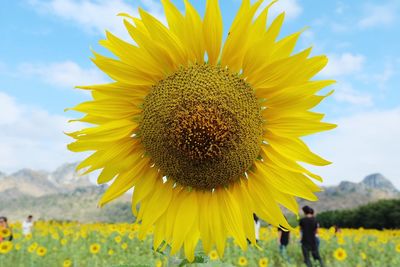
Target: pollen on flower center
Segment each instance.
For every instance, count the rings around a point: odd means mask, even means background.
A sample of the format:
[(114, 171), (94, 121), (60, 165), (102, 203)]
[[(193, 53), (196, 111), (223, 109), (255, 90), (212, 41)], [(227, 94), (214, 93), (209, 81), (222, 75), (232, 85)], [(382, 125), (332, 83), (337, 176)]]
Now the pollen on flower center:
[(228, 149), (231, 142), (238, 138), (237, 131), (235, 125), (235, 121), (232, 115), (225, 111), (212, 106), (208, 107), (206, 103), (205, 104), (197, 103), (196, 105), (185, 108), (180, 106), (176, 113), (173, 123), (166, 133), (171, 138), (168, 138), (171, 146), (175, 146), (181, 153), (186, 155), (189, 159), (198, 161), (198, 162), (217, 159), (222, 157), (224, 150)]
[(145, 148), (163, 174), (182, 185), (205, 190), (226, 186), (240, 178), (252, 164), (259, 154), (262, 132), (262, 122), (259, 105), (251, 87), (237, 75), (230, 73), (228, 69), (206, 64), (200, 65), (196, 64), (189, 67), (181, 69), (154, 85), (151, 92), (146, 96), (143, 107), (144, 111), (140, 127), (140, 135)]

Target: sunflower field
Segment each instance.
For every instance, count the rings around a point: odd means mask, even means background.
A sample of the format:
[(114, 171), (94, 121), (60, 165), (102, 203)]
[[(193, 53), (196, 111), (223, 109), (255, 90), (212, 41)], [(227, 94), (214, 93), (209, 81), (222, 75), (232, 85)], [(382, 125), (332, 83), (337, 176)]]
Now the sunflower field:
[[(232, 240), (228, 242), (224, 256), (220, 257), (214, 249), (207, 256), (199, 249), (196, 253), (195, 261), (191, 264), (184, 260), (183, 252), (179, 252), (175, 255), (169, 256), (170, 247), (166, 245), (160, 250), (155, 252), (152, 248), (153, 241), (151, 232), (144, 240), (139, 240), (137, 234), (140, 227), (138, 224), (104, 224), (100, 223), (90, 224), (47, 222), (37, 222), (31, 235), (23, 236), (20, 222), (12, 225), (13, 234), (14, 238), (12, 242), (6, 241), (0, 243), (0, 267), (27, 266), (31, 267), (54, 266), (66, 267), (89, 266), (117, 266), (121, 267), (148, 266), (232, 266), (302, 266), (302, 258), (299, 240), (300, 234), (298, 229), (291, 233), (291, 238), (286, 257), (282, 257), (279, 251), (277, 239), (278, 234), (275, 228), (262, 227), (260, 231), (260, 239), (257, 246), (250, 247), (247, 251), (243, 252)], [(333, 229), (320, 229), (319, 233), (320, 243), (320, 251), (326, 266), (400, 266), (400, 230), (387, 230), (383, 231), (362, 229), (344, 229), (339, 233), (335, 233)], [(9, 233), (5, 231), (1, 233), (5, 238)]]

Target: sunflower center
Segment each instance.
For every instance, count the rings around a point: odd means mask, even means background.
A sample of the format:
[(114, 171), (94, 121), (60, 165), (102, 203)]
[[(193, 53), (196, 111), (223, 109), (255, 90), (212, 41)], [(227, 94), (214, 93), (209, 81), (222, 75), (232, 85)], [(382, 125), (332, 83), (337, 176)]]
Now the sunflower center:
[(145, 148), (163, 174), (182, 185), (204, 190), (208, 190), (231, 184), (243, 176), (258, 156), (261, 142), (262, 124), (259, 105), (251, 87), (237, 75), (230, 73), (228, 69), (206, 64), (200, 65), (196, 64), (189, 67), (181, 69), (157, 83), (144, 101), (140, 135)]

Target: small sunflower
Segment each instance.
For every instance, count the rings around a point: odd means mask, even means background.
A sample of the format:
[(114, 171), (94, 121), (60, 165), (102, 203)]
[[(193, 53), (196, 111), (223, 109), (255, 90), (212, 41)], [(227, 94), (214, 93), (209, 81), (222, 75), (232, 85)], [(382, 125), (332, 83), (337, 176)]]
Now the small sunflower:
[(4, 238), (8, 238), (11, 234), (11, 231), (7, 228), (4, 228), (0, 229), (0, 237)]
[(267, 267), (269, 263), (269, 262), (268, 258), (264, 257), (262, 258), (260, 258), (258, 262), (258, 266), (261, 267)]
[(246, 266), (248, 265), (248, 261), (244, 256), (240, 256), (242, 257), (239, 257), (238, 262), (237, 262), (239, 266)]
[(363, 252), (361, 252), (360, 255), (362, 259), (362, 260), (366, 260), (367, 258), (367, 254)]
[(209, 256), (210, 260), (215, 261), (219, 259), (219, 258), (218, 254), (216, 250), (212, 250), (209, 254)]
[(155, 264), (155, 267), (162, 267), (163, 265), (162, 261), (159, 259), (158, 259)]
[(110, 256), (114, 254), (115, 253), (113, 249), (109, 249), (108, 251), (108, 255), (110, 255)]
[(171, 254), (176, 254), (183, 246), (187, 258), (192, 262), (196, 246), (200, 239), (207, 254), (216, 247), (219, 256), (223, 257), (226, 238), (233, 237), (242, 250), (247, 248), (247, 240), (255, 243), (253, 213), (276, 227), (291, 228), (282, 214), (280, 205), (298, 214), (297, 196), (311, 201), (317, 199), (313, 193), (320, 190), (310, 178), (321, 180), (321, 177), (305, 169), (299, 162), (322, 166), (330, 163), (313, 153), (301, 139), (304, 136), (334, 128), (333, 124), (322, 122), (324, 114), (309, 111), (327, 96), (315, 94), (334, 82), (329, 80), (310, 80), (328, 63), (325, 56), (310, 56), (311, 47), (295, 54), (293, 49), (302, 31), (277, 40), (284, 17), (283, 12), (267, 27), (266, 23), (269, 8), (274, 2), (259, 11), (262, 1), (244, 0), (223, 44), (222, 18), (218, 0), (207, 0), (204, 18), (185, 0), (185, 14), (181, 13), (169, 0), (162, 0), (168, 24), (164, 25), (146, 11), (139, 9), (140, 19), (123, 14), (125, 25), (135, 44), (128, 43), (108, 32), (101, 44), (112, 52), (117, 58), (110, 58), (94, 53), (93, 62), (113, 79), (113, 83), (78, 87), (92, 92), (93, 100), (79, 104), (71, 109), (87, 114), (79, 120), (94, 126), (68, 134), (77, 140), (67, 147), (73, 152), (94, 151), (92, 155), (79, 164), (78, 168), (89, 172), (101, 169), (98, 184), (113, 182), (100, 201), (101, 206), (115, 199), (133, 187), (132, 209), (141, 225), (138, 237), (142, 239), (154, 228), (154, 248), (159, 248), (163, 241), (171, 245)]
[(400, 243), (398, 243), (395, 248), (395, 249), (399, 254), (400, 252)]
[(47, 251), (48, 250), (44, 247), (40, 246), (36, 249), (36, 253), (37, 255), (42, 257), (46, 255)]
[(115, 237), (114, 240), (116, 243), (120, 243), (122, 241), (122, 237), (118, 235), (118, 236)]
[(344, 248), (339, 248), (334, 251), (333, 256), (339, 261), (343, 261), (347, 258), (347, 254), (346, 250), (342, 249)]
[(72, 265), (72, 261), (70, 259), (66, 259), (65, 261), (64, 259), (63, 266), (64, 267), (71, 267)]
[(132, 240), (135, 238), (135, 233), (134, 232), (130, 232), (128, 236), (129, 239)]
[(28, 248), (28, 252), (31, 253), (35, 252), (38, 246), (39, 245), (35, 242), (31, 244)]
[(0, 243), (0, 254), (6, 254), (10, 252), (12, 250), (13, 246), (12, 242), (8, 241), (4, 241)]
[(128, 244), (127, 243), (123, 243), (122, 245), (121, 243), (121, 247), (124, 251), (125, 250), (128, 248)]
[(92, 244), (91, 244), (89, 248), (90, 252), (90, 253), (95, 254), (99, 253), (99, 252), (101, 248), (101, 247), (98, 243), (94, 243)]

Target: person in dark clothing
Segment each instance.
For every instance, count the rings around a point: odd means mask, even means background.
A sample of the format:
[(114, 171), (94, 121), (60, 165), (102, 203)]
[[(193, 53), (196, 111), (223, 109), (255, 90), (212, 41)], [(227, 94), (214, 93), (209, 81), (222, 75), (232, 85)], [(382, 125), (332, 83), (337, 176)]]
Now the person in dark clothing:
[(318, 250), (316, 235), (318, 227), (318, 223), (313, 215), (314, 213), (312, 209), (308, 206), (304, 206), (302, 209), (305, 215), (300, 221), (299, 223), (302, 236), (301, 238), (302, 250), (304, 261), (307, 267), (313, 267), (310, 258), (310, 251), (314, 259), (318, 261), (321, 267), (325, 266), (324, 265), (319, 253), (319, 248)]
[(287, 261), (289, 261), (289, 259), (287, 253), (287, 245), (289, 244), (290, 232), (285, 229), (283, 229), (279, 227), (278, 230), (278, 234), (279, 250), (282, 257)]

